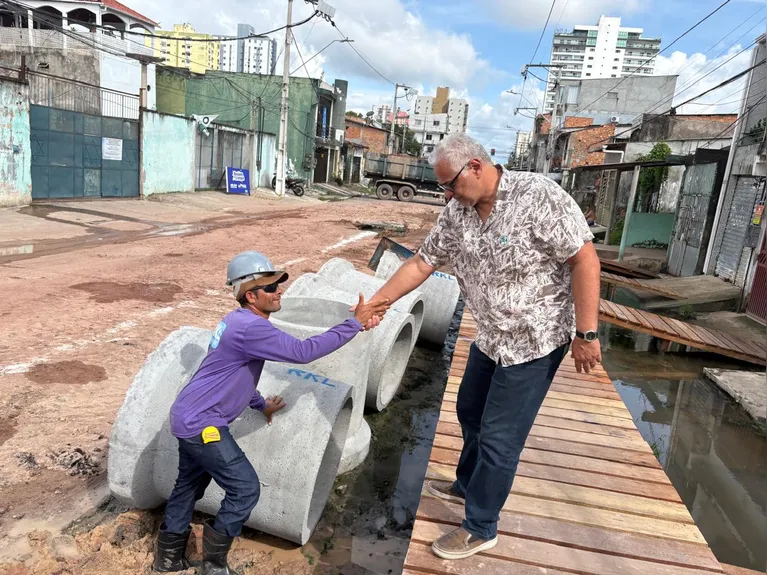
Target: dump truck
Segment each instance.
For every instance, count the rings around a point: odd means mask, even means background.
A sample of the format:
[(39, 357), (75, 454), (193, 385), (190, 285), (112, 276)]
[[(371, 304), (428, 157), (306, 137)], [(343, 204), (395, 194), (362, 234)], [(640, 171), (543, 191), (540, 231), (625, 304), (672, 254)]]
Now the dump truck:
[(370, 178), (372, 183), (376, 190), (376, 196), (382, 200), (389, 200), (394, 198), (406, 202), (411, 200), (417, 195), (426, 195), (444, 200), (444, 192), (439, 189), (433, 168), (425, 159), (404, 155), (388, 155), (372, 156), (368, 155), (365, 162), (365, 177)]

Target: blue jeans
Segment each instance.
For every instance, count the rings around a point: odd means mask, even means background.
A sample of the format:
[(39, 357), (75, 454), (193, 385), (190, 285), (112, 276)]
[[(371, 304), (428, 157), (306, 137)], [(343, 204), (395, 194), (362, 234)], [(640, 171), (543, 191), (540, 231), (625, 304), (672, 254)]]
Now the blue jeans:
[(569, 344), (562, 346), (544, 357), (522, 364), (505, 367), (498, 364), (472, 344), (467, 365), (458, 394), (456, 411), (461, 426), (464, 443), (457, 469), (454, 489), (465, 497), (465, 519), (461, 526), (476, 537), (487, 540), (495, 537), (500, 513), (512, 487), (520, 455), (539, 409), (560, 364), (567, 352)]
[(253, 467), (230, 433), (228, 427), (219, 427), (220, 441), (203, 443), (201, 436), (185, 439), (179, 438), (179, 471), (175, 486), (166, 505), (163, 529), (170, 533), (181, 534), (187, 532), (196, 501), (202, 498), (212, 478), (226, 493), (212, 527), (218, 532), (231, 537), (239, 536), (243, 525), (258, 502), (260, 495), (260, 484), (259, 479)]

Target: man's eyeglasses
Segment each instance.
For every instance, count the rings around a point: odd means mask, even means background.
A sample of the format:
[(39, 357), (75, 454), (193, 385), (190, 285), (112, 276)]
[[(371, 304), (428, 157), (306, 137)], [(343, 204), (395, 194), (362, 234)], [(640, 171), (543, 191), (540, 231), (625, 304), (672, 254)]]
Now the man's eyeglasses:
[(463, 171), (468, 165), (468, 162), (459, 171), (451, 181), (445, 184), (437, 184), (439, 188), (443, 191), (447, 191), (454, 192), (455, 190), (455, 183)]
[(279, 283), (273, 283), (263, 286), (257, 286), (251, 289), (250, 291), (254, 292), (258, 290), (262, 290), (266, 293), (272, 294), (278, 291)]

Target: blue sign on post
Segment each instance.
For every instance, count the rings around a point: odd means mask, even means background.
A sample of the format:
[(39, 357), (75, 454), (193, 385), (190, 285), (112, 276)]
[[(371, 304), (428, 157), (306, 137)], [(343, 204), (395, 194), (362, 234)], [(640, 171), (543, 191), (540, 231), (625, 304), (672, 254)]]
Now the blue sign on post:
[(230, 167), (226, 167), (226, 185), (227, 193), (238, 194), (245, 194), (250, 195), (251, 191), (250, 185), (249, 170)]

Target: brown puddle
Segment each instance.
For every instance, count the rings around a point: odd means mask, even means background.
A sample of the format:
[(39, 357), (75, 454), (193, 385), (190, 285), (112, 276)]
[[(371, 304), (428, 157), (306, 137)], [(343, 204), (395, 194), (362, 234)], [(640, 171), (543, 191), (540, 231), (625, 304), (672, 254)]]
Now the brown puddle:
[(170, 283), (158, 283), (154, 284), (138, 283), (94, 282), (88, 282), (70, 286), (71, 288), (91, 293), (91, 299), (99, 303), (112, 303), (125, 300), (138, 300), (159, 303), (168, 303), (174, 300), (175, 295), (183, 291), (180, 286)]
[(62, 361), (51, 363), (41, 363), (34, 366), (25, 374), (27, 378), (35, 383), (42, 384), (52, 384), (56, 383), (65, 384), (84, 384), (103, 381), (107, 379), (106, 371), (103, 367), (94, 365), (86, 364), (80, 361)]

